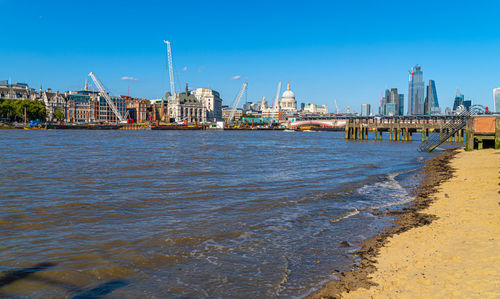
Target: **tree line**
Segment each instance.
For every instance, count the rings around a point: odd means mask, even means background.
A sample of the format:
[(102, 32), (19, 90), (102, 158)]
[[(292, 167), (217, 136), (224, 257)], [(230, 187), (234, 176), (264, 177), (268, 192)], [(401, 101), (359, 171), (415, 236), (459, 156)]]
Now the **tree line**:
[(5, 118), (10, 119), (10, 121), (24, 121), (25, 110), (26, 108), (26, 114), (27, 120), (45, 120), (46, 114), (46, 108), (42, 100), (36, 100), (32, 101), (28, 99), (20, 100), (0, 99), (0, 118)]

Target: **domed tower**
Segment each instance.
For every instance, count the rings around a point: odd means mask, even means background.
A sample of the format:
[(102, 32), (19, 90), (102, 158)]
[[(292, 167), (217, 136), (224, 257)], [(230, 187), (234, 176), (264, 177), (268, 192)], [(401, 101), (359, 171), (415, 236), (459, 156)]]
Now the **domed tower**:
[(283, 92), (281, 101), (280, 102), (281, 109), (286, 110), (296, 110), (297, 108), (297, 102), (296, 102), (294, 93), (290, 90), (290, 85), (288, 81), (287, 88), (284, 92)]

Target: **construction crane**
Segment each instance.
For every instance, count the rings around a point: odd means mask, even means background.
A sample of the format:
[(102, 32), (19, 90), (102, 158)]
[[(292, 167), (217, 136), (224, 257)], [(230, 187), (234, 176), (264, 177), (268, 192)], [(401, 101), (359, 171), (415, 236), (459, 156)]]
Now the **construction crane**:
[(164, 40), (164, 42), (167, 46), (168, 66), (169, 75), (170, 85), (170, 92), (173, 98), (174, 100), (176, 95), (175, 88), (174, 80), (173, 65), (172, 53), (171, 48), (170, 41), (168, 41)]
[(278, 86), (276, 96), (274, 100), (273, 107), (274, 108), (279, 108), (279, 95), (281, 88), (281, 80), (278, 84)]
[(127, 122), (124, 117), (120, 114), (114, 103), (111, 99), (102, 85), (93, 72), (90, 72), (89, 75), (98, 89), (100, 93), (105, 99), (107, 103), (111, 108), (113, 112), (116, 116), (120, 123), (127, 123)]
[(236, 110), (242, 96), (248, 84), (246, 83), (248, 82), (244, 82), (236, 98), (234, 105), (232, 109), (229, 117), (227, 120), (227, 124), (230, 124), (232, 121), (235, 115)]

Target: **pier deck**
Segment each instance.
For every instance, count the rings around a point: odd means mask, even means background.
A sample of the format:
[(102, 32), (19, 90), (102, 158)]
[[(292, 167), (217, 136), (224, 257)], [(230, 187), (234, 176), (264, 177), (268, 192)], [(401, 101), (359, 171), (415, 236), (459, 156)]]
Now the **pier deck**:
[[(368, 140), (368, 132), (374, 132), (374, 140), (383, 140), (383, 132), (389, 132), (389, 140), (394, 141), (412, 141), (414, 132), (422, 132), (422, 142), (428, 141), (430, 132), (438, 132), (442, 135), (447, 133), (444, 125), (451, 122), (459, 122), (460, 120), (452, 116), (434, 116), (412, 117), (405, 117), (383, 117), (379, 118), (373, 117), (365, 117), (351, 118), (347, 119), (345, 127), (345, 140)], [(456, 133), (447, 140), (451, 142), (463, 142), (465, 130), (460, 130)]]

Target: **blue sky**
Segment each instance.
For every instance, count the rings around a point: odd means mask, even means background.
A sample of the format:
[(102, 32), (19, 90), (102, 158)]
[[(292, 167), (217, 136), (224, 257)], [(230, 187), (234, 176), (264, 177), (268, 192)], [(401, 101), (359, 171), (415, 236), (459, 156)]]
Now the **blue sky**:
[[(500, 86), (500, 1), (212, 1), (21, 1), (0, 0), (2, 31), (0, 42), (0, 78), (29, 84), (38, 89), (40, 85), (61, 91), (81, 89), (88, 73), (93, 71), (114, 95), (127, 94), (129, 86), (131, 96), (150, 98), (160, 97), (169, 89), (164, 40), (170, 40), (172, 44), (178, 90), (184, 89), (187, 81), (192, 88), (209, 87), (220, 92), (225, 104), (231, 104), (244, 80), (248, 82), (247, 101), (258, 101), (264, 96), (269, 99), (275, 96), (278, 81), (289, 82), (298, 102), (326, 104), (334, 111), (334, 98), (343, 112), (349, 104), (351, 111), (359, 111), (361, 103), (369, 103), (376, 107), (385, 88), (395, 87), (405, 94), (405, 106), (408, 92), (408, 70), (416, 64), (422, 65), (425, 81), (435, 79), (441, 108), (452, 105), (456, 87), (475, 103), (492, 106), (492, 88)], [(139, 81), (122, 81), (123, 76), (134, 77)], [(235, 76), (242, 76), (237, 80), (231, 80)]]

